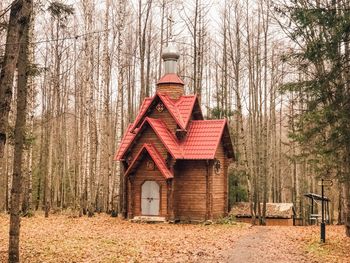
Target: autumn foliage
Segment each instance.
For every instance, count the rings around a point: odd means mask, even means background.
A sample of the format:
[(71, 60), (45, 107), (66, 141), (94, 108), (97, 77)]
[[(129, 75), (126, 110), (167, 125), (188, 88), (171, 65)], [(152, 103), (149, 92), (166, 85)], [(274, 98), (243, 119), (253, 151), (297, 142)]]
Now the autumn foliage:
[[(319, 245), (319, 227), (252, 227), (247, 224), (218, 224), (208, 225), (198, 224), (194, 225), (184, 224), (148, 224), (132, 223), (102, 214), (91, 218), (73, 218), (66, 215), (53, 215), (46, 219), (42, 214), (31, 218), (23, 218), (21, 236), (21, 254), (22, 262), (182, 262), (235, 262), (241, 257), (253, 256), (257, 262), (299, 262), (349, 262), (347, 256), (350, 249), (350, 243), (344, 235), (343, 227), (331, 226), (327, 228), (327, 242), (323, 245)], [(7, 257), (9, 217), (0, 214), (0, 262), (6, 262)]]

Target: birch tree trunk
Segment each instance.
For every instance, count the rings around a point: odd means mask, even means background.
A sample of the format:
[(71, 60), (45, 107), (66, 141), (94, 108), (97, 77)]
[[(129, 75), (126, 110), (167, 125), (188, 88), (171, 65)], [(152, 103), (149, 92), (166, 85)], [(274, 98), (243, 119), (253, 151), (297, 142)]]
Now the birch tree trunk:
[[(138, 5), (138, 40), (139, 44), (140, 66), (140, 105), (146, 96), (150, 96), (147, 94), (147, 90), (146, 85), (147, 87), (148, 83), (146, 83), (146, 76), (145, 65), (146, 57), (145, 59), (146, 53), (146, 48), (147, 50), (146, 41), (147, 31), (148, 25), (148, 21), (150, 17), (151, 10), (152, 4), (152, 0), (147, 0), (146, 6), (144, 10), (144, 8), (141, 0), (139, 0)], [(144, 16), (144, 20), (142, 19)]]
[[(123, 109), (124, 91), (123, 87), (124, 83), (124, 69), (122, 52), (124, 43), (123, 40), (125, 21), (125, 12), (126, 0), (119, 0), (118, 3), (118, 30), (117, 53), (118, 75), (118, 92), (117, 96), (116, 119), (116, 131), (117, 149), (123, 133)], [(119, 182), (115, 182), (115, 193), (119, 198), (114, 200), (114, 211), (121, 213), (124, 218), (126, 216), (125, 203), (126, 202), (125, 198), (124, 187), (125, 189), (124, 180), (124, 175), (121, 170), (120, 161), (116, 165), (116, 180)]]

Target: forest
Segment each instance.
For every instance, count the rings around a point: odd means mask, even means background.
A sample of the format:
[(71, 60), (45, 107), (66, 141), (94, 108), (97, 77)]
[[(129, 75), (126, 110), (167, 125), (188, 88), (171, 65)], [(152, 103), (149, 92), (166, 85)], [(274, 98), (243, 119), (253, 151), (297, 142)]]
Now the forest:
[[(197, 94), (205, 119), (227, 118), (235, 152), (235, 161), (229, 167), (229, 206), (241, 201), (250, 202), (252, 209), (252, 223), (265, 225), (266, 203), (293, 203), (297, 217), (306, 222), (311, 207), (305, 193), (320, 193), (319, 181), (323, 179), (332, 180), (333, 185), (325, 189), (325, 194), (330, 200), (330, 223), (345, 225), (344, 235), (350, 235), (350, 2), (343, 0), (208, 0), (131, 0), (56, 0), (52, 1), (32, 0), (2, 0), (0, 6), (0, 211), (11, 215), (10, 243), (18, 248), (19, 224), (21, 217), (31, 217), (41, 212), (47, 217), (64, 212), (74, 217), (93, 216), (102, 212), (115, 216), (121, 213), (121, 204), (123, 173), (119, 162), (114, 160), (116, 150), (129, 124), (133, 122), (144, 98), (154, 95), (157, 81), (164, 73), (161, 56), (164, 49), (171, 43), (175, 44), (180, 54), (178, 73), (185, 82), (185, 94)], [(9, 251), (9, 261), (18, 262), (18, 251)]]

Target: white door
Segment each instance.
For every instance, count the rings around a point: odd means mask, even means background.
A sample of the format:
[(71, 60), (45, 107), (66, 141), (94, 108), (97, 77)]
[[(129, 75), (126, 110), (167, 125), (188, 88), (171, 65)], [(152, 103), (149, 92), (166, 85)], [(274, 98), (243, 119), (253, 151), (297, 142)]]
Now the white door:
[(159, 215), (159, 205), (160, 201), (159, 194), (159, 185), (154, 181), (145, 181), (142, 186), (142, 192), (141, 203), (142, 215)]

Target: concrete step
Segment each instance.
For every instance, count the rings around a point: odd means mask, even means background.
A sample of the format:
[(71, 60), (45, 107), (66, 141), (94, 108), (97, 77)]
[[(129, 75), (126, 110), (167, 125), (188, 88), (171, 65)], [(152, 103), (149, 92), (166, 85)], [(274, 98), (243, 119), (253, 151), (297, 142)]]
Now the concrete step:
[(166, 221), (165, 217), (151, 216), (135, 216), (132, 220), (131, 218), (131, 222), (136, 222), (141, 223), (139, 222), (154, 223), (164, 223)]

